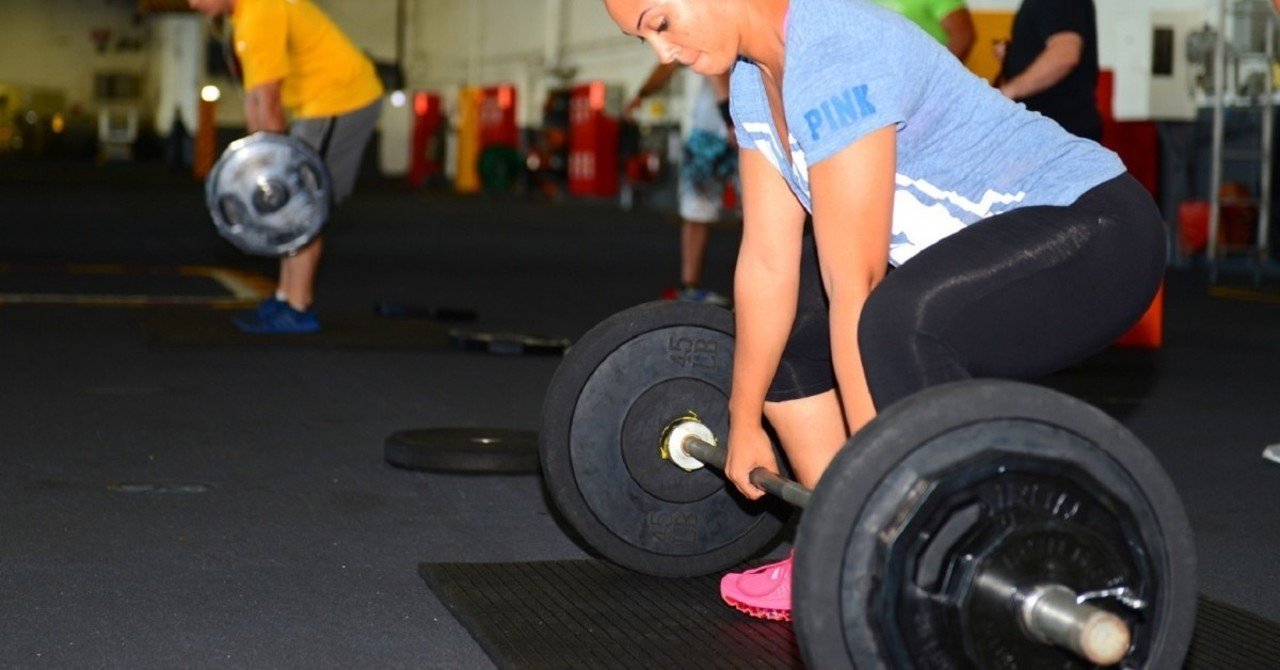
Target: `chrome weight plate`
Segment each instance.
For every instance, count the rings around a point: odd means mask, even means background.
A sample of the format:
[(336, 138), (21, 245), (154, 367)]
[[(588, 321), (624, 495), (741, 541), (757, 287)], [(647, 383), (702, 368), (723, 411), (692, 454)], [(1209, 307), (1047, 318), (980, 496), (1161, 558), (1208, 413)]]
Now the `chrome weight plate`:
[(321, 157), (302, 140), (281, 134), (259, 132), (231, 143), (214, 166), (206, 182), (206, 200), (216, 228), (221, 235), (244, 252), (255, 255), (274, 256), (288, 255), (305, 246), (319, 234), (330, 213), (332, 194), (330, 177)]

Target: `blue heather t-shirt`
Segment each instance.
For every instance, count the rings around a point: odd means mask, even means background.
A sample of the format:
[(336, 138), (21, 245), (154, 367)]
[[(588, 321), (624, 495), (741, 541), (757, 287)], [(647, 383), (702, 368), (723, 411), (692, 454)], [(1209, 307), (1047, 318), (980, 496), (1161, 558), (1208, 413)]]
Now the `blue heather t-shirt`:
[(902, 16), (865, 0), (791, 0), (786, 35), (782, 98), (789, 134), (790, 166), (783, 157), (758, 66), (741, 60), (731, 75), (731, 108), (740, 147), (759, 150), (779, 171), (803, 206), (812, 212), (808, 170), (869, 133), (893, 124), (897, 127), (897, 167), (890, 263), (898, 266), (933, 243), (977, 221), (1021, 207), (1070, 205), (1087, 190), (1126, 171), (1118, 156), (1093, 142), (1070, 135), (1053, 121), (1010, 100), (968, 70), (950, 52)]

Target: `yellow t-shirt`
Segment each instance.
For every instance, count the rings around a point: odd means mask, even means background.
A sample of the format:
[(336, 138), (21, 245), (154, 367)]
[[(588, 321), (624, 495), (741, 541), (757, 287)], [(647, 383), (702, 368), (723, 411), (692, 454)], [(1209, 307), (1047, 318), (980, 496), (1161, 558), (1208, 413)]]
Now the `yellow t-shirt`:
[(282, 104), (298, 118), (312, 118), (339, 115), (367, 106), (384, 93), (372, 63), (326, 15), (310, 0), (238, 0), (232, 17), (236, 53), (241, 63), (246, 89), (280, 79)]

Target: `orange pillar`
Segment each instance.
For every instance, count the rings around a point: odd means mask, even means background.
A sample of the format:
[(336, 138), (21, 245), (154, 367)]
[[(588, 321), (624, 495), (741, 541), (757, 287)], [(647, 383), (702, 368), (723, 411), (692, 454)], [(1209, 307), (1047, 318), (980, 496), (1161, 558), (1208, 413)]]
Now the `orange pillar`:
[(216, 108), (217, 102), (201, 99), (199, 103), (197, 128), (194, 140), (193, 157), (193, 174), (197, 179), (204, 180), (208, 175), (215, 161), (217, 151), (216, 128)]
[(481, 109), (484, 94), (482, 89), (471, 87), (464, 87), (459, 94), (459, 116), (456, 145), (456, 167), (455, 190), (461, 193), (474, 193), (480, 190), (478, 163), (480, 153)]
[(975, 10), (970, 13), (974, 22), (975, 36), (973, 46), (964, 64), (974, 73), (991, 83), (1001, 71), (1002, 63), (996, 58), (993, 47), (997, 42), (1008, 41), (1012, 35), (1013, 11), (985, 11)]

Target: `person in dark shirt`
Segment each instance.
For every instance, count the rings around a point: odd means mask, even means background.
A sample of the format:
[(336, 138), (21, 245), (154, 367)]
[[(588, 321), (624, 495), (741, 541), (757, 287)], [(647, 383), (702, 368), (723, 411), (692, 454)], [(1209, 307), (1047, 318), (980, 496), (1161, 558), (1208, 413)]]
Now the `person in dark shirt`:
[(1066, 130), (1077, 136), (1099, 141), (1102, 134), (1102, 119), (1097, 107), (1095, 90), (1099, 73), (1096, 14), (1093, 0), (1023, 0), (1015, 16), (1010, 43), (997, 47), (997, 57), (1002, 60), (1002, 72), (999, 84), (1001, 92), (1010, 98), (1025, 103), (1029, 110), (1039, 112), (1056, 121)]

